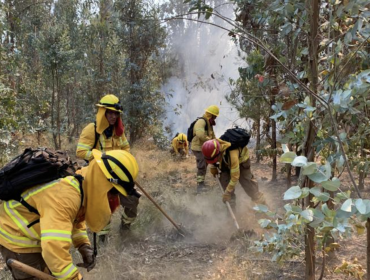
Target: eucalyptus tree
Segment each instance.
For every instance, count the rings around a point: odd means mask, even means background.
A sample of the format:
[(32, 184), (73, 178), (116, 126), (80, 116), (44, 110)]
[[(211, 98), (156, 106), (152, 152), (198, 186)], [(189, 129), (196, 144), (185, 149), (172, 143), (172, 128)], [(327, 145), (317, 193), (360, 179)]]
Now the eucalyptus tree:
[(127, 1), (116, 1), (114, 6), (116, 13), (116, 32), (120, 47), (125, 56), (125, 65), (122, 73), (127, 85), (122, 90), (124, 105), (127, 112), (126, 122), (128, 126), (130, 138), (130, 142), (133, 143), (147, 132), (150, 128), (155, 127), (161, 124), (161, 118), (163, 117), (165, 100), (164, 95), (159, 90), (162, 81), (158, 77), (159, 72), (158, 65), (159, 53), (160, 49), (164, 47), (164, 42), (166, 35), (165, 29), (161, 26), (158, 7), (152, 6), (147, 2), (140, 0), (131, 0)]
[[(284, 195), (284, 199), (292, 202), (285, 205), (286, 214), (282, 218), (285, 222), (277, 221), (267, 207), (259, 206), (255, 208), (270, 215), (271, 219), (261, 219), (261, 227), (277, 229), (274, 234), (256, 245), (262, 251), (275, 251), (274, 259), (279, 260), (299, 256), (304, 248), (306, 265), (305, 279), (315, 279), (315, 265), (316, 249), (321, 250), (325, 261), (325, 252), (336, 246), (327, 241), (333, 237), (337, 240), (353, 232), (362, 233), (365, 226), (369, 226), (370, 208), (370, 200), (362, 199), (351, 166), (361, 152), (369, 132), (364, 123), (368, 123), (368, 80), (369, 74), (367, 41), (370, 35), (370, 26), (366, 19), (369, 13), (367, 6), (370, 2), (365, 0), (349, 1), (269, 1), (248, 1), (234, 1), (238, 5), (237, 14), (237, 23), (225, 18), (235, 28), (230, 32), (231, 36), (240, 38), (260, 48), (266, 54), (265, 67), (270, 57), (275, 62), (276, 77), (271, 77), (271, 73), (265, 68), (263, 74), (275, 81), (281, 90), (281, 85), (287, 86), (289, 95), (277, 101), (274, 107), (275, 113), (272, 117), (285, 127), (283, 151), (280, 161), (302, 169), (297, 185), (290, 188)], [(350, 179), (353, 188), (347, 189), (341, 183), (341, 177), (345, 169)], [(289, 150), (288, 145), (298, 140), (301, 155)], [(267, 29), (273, 29), (277, 36), (272, 44), (268, 37)], [(205, 11), (209, 8), (202, 2), (196, 2), (200, 11)], [(368, 272), (370, 268), (370, 255), (368, 251)], [(368, 229), (368, 244), (370, 244), (370, 234)], [(260, 30), (259, 34), (252, 31), (256, 29)], [(322, 267), (321, 279), (324, 272)]]

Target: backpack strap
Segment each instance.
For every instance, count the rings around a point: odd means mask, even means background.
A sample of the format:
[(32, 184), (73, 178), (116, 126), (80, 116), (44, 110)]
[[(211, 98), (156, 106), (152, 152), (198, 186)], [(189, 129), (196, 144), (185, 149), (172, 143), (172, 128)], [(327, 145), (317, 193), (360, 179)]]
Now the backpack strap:
[(96, 120), (94, 123), (95, 139), (94, 144), (92, 148), (93, 150), (96, 146), (96, 145), (98, 142), (99, 141), (101, 151), (102, 149), (103, 151), (103, 148), (99, 140), (100, 137), (100, 135), (97, 131), (96, 129), (97, 127)]
[[(222, 161), (224, 164), (225, 165), (231, 165), (230, 149), (228, 148), (227, 148), (224, 155), (223, 156)], [(242, 148), (237, 148), (239, 152), (239, 154), (238, 158), (239, 158), (242, 150)]]
[[(81, 195), (80, 209), (81, 209), (83, 202), (84, 198), (84, 194), (82, 185), (84, 178), (82, 175), (79, 174), (74, 176), (78, 181)], [(20, 198), (16, 200), (18, 201), (30, 211), (40, 216), (38, 210), (29, 204), (21, 197)], [(37, 219), (27, 225), (28, 229), (29, 228), (36, 224), (40, 222), (40, 219)]]
[(198, 119), (203, 119), (205, 122), (206, 123), (205, 130), (207, 133), (208, 135), (208, 127), (209, 129), (207, 119), (203, 117), (199, 117)]
[(78, 174), (79, 175), (74, 175), (74, 177), (78, 180), (79, 184), (80, 191), (81, 197), (80, 209), (82, 208), (84, 197), (84, 193), (82, 185), (83, 183), (84, 177), (82, 175)]
[[(37, 209), (32, 206), (23, 199), (24, 198), (20, 196), (18, 199), (15, 199), (18, 201), (31, 212), (37, 214), (39, 216), (41, 216), (40, 215)], [(39, 218), (35, 220), (26, 226), (29, 228), (33, 226), (33, 225), (39, 223), (40, 221), (40, 219)]]
[(36, 213), (34, 214), (40, 215), (37, 209), (32, 206), (23, 199), (23, 197), (19, 197), (19, 199), (15, 199), (18, 201), (24, 206), (31, 212)]

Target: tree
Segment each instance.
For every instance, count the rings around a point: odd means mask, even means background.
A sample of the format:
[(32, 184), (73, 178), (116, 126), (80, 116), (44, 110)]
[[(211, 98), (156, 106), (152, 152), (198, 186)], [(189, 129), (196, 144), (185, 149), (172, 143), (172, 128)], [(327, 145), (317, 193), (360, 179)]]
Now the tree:
[[(309, 2), (289, 1), (282, 3), (278, 1), (237, 1), (237, 22), (224, 18), (235, 28), (229, 33), (258, 47), (275, 61), (277, 72), (273, 78), (267, 69), (263, 69), (276, 84), (289, 86), (289, 100), (280, 99), (275, 102), (275, 115), (271, 116), (282, 125), (287, 125), (283, 131), (303, 131), (304, 138), (298, 141), (302, 154), (298, 156), (295, 152), (290, 151), (287, 145), (283, 145), (284, 154), (280, 157), (280, 161), (302, 168), (297, 186), (292, 186), (285, 194), (284, 198), (294, 202), (285, 206), (286, 213), (285, 217), (286, 223), (277, 223), (269, 219), (259, 221), (263, 227), (277, 229), (276, 234), (270, 239), (259, 244), (262, 250), (276, 249), (274, 258), (278, 260), (298, 254), (302, 248), (288, 245), (286, 240), (295, 240), (300, 244), (301, 236), (305, 236), (306, 279), (315, 279), (315, 261), (317, 247), (323, 252), (329, 237), (344, 236), (354, 228), (358, 232), (364, 228), (364, 221), (368, 222), (369, 214), (367, 206), (370, 201), (362, 199), (353, 175), (347, 146), (350, 142), (355, 147), (356, 140), (367, 138), (367, 132), (355, 137), (345, 131), (349, 118), (356, 123), (359, 119), (368, 121), (367, 115), (358, 114), (361, 107), (357, 101), (363, 98), (363, 93), (368, 89), (367, 78), (370, 72), (361, 68), (368, 63), (367, 49), (364, 47), (369, 36), (369, 25), (362, 20), (367, 16), (359, 7), (366, 5), (368, 1), (320, 2), (314, 0)], [(340, 189), (340, 177), (345, 166), (358, 197), (352, 200), (350, 191)], [(283, 138), (286, 143), (296, 142), (299, 134), (283, 134)], [(202, 13), (207, 9), (207, 4), (198, 1), (195, 8)], [(270, 29), (278, 33), (272, 45), (267, 34)], [(257, 207), (257, 209), (273, 217), (266, 207)], [(321, 164), (317, 163), (319, 154), (321, 158)], [(359, 150), (355, 148), (354, 154), (359, 154)]]
[(166, 34), (163, 27), (161, 27), (158, 16), (158, 9), (150, 6), (142, 0), (132, 0), (128, 1), (116, 1), (115, 8), (117, 12), (117, 35), (119, 39), (119, 43), (126, 55), (125, 60), (124, 77), (127, 83), (127, 94), (124, 95), (124, 104), (128, 111), (126, 121), (128, 125), (131, 144), (144, 135), (145, 131), (151, 128), (160, 125), (160, 120), (164, 112), (163, 108), (165, 103), (164, 95), (158, 89), (161, 82), (157, 73), (156, 66), (159, 56), (159, 49), (164, 46), (164, 41)]

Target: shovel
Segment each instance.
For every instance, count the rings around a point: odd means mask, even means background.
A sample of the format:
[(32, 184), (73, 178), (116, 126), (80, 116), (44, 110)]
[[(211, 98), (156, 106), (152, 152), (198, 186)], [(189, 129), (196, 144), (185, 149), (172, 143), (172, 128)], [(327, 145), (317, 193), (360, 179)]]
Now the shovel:
[(138, 183), (138, 182), (135, 181), (136, 186), (140, 189), (151, 202), (158, 208), (161, 212), (174, 226), (182, 237), (185, 237), (186, 233), (181, 229), (179, 225), (174, 222), (168, 215), (155, 201)]
[[(235, 216), (229, 202), (227, 201), (226, 200), (226, 204), (230, 214), (233, 219), (235, 225), (238, 231), (240, 230), (240, 228)], [(224, 193), (224, 191), (221, 184), (220, 180), (218, 176), (216, 176), (218, 184), (222, 192)]]
[(7, 265), (11, 266), (14, 269), (19, 270), (30, 275), (42, 280), (55, 280), (57, 279), (52, 276), (39, 270), (28, 265), (13, 259), (8, 259), (7, 261)]

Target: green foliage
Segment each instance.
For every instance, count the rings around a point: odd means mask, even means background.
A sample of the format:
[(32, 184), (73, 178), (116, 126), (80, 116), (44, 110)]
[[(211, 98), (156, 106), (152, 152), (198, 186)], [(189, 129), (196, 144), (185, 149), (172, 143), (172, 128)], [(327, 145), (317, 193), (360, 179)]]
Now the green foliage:
[(162, 127), (162, 121), (164, 114), (164, 107), (166, 103), (164, 94), (158, 90), (162, 82), (157, 65), (160, 58), (159, 53), (160, 48), (164, 46), (164, 42), (166, 35), (164, 28), (160, 25), (158, 9), (151, 7), (144, 1), (133, 0), (129, 1), (116, 1), (115, 6), (115, 20), (117, 21), (116, 30), (117, 38), (121, 47), (127, 54), (123, 71), (124, 84), (126, 92), (123, 96), (124, 106), (127, 111), (127, 122), (130, 133), (130, 139), (132, 143), (142, 136), (146, 131), (156, 127)]
[[(8, 130), (10, 125), (22, 128), (24, 132), (44, 131), (53, 133), (55, 145), (60, 146), (60, 135), (68, 136), (71, 141), (76, 142), (82, 127), (94, 120), (95, 115), (94, 105), (104, 95), (110, 93), (119, 96), (124, 106), (126, 119), (124, 121), (128, 132), (134, 131), (138, 137), (153, 133), (155, 125), (160, 127), (163, 116), (164, 99), (159, 90), (162, 80), (159, 64), (163, 58), (159, 53), (160, 48), (164, 48), (164, 39), (166, 34), (160, 25), (157, 8), (151, 6), (145, 1), (115, 1), (113, 6), (112, 1), (74, 1), (54, 1), (52, 9), (48, 1), (29, 5), (28, 1), (15, 1), (0, 3), (0, 33), (2, 37), (0, 44), (0, 80), (4, 80), (4, 88), (11, 88), (13, 92), (11, 97), (4, 95), (3, 104), (8, 97), (14, 104), (7, 109), (10, 117), (1, 119), (2, 125), (6, 124)], [(134, 19), (126, 18), (133, 6), (136, 14)], [(13, 114), (17, 109), (22, 110), (22, 118), (14, 117)]]
[(206, 2), (199, 0), (185, 0), (184, 2), (185, 4), (188, 3), (191, 5), (189, 12), (197, 11), (198, 13), (198, 19), (201, 15), (205, 15), (205, 19), (209, 19), (212, 15), (213, 9), (210, 5), (204, 3)]
[[(297, 248), (296, 244), (287, 244), (285, 239), (294, 240), (301, 240), (299, 236), (303, 236), (305, 231), (305, 225), (309, 225), (316, 229), (316, 238), (318, 244), (323, 244), (327, 235), (329, 234), (337, 238), (341, 236), (344, 237), (355, 231), (360, 234), (364, 232), (359, 230), (363, 227), (362, 223), (370, 217), (370, 199), (356, 199), (350, 198), (350, 191), (341, 191), (340, 186), (340, 181), (337, 177), (330, 178), (331, 172), (330, 165), (327, 160), (325, 165), (320, 165), (310, 171), (311, 178), (316, 179), (317, 183), (314, 188), (302, 188), (299, 186), (294, 186), (288, 189), (284, 195), (284, 200), (291, 200), (291, 203), (285, 205), (285, 209), (284, 222), (280, 222), (277, 226), (277, 220), (267, 220), (259, 221), (262, 227), (268, 229), (275, 229), (276, 233), (262, 242), (256, 242), (255, 247), (260, 251), (275, 252), (274, 259), (282, 261), (298, 255), (302, 247)], [(297, 156), (284, 147), (285, 152), (281, 157), (294, 166), (300, 166), (303, 168), (316, 165), (318, 163), (308, 162), (306, 157), (302, 156)], [(313, 196), (312, 200), (318, 203), (316, 208), (309, 208), (303, 209), (297, 205), (300, 199), (307, 197), (309, 193)], [(332, 200), (329, 194), (322, 189), (337, 192)], [(327, 203), (331, 199), (335, 206), (334, 210), (328, 208)], [(256, 206), (255, 210), (266, 213), (269, 209), (262, 209)], [(270, 216), (275, 216), (270, 211)]]

